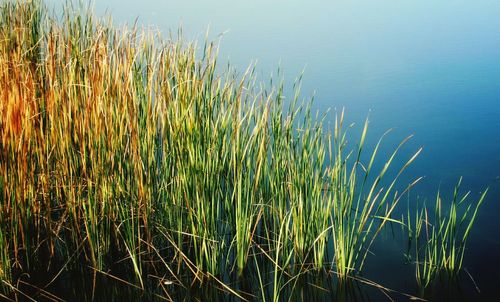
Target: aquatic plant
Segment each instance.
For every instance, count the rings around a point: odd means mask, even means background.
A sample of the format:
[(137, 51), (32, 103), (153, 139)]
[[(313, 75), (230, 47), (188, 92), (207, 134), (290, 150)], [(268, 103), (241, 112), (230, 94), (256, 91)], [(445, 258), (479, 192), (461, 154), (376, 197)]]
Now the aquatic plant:
[(483, 203), (488, 190), (483, 191), (476, 201), (470, 201), (470, 191), (463, 194), (459, 194), (462, 181), (461, 177), (454, 189), (449, 209), (447, 212), (443, 212), (443, 198), (440, 192), (437, 193), (435, 205), (434, 219), (431, 219), (426, 206), (416, 212), (413, 218), (408, 209), (407, 219), (409, 239), (409, 249), (413, 241), (414, 246), (414, 250), (412, 254), (415, 258), (416, 278), (419, 285), (425, 288), (431, 284), (439, 273), (446, 273), (448, 277), (455, 278), (462, 268), (467, 240), (478, 213), (479, 208)]
[[(357, 152), (345, 152), (347, 132), (342, 130), (344, 117), (343, 113), (335, 120), (334, 151), (334, 163), (330, 170), (331, 176), (331, 183), (330, 187), (333, 212), (331, 218), (335, 265), (335, 269), (340, 279), (345, 279), (346, 277), (362, 270), (367, 255), (374, 241), (381, 230), (388, 221), (399, 221), (392, 219), (391, 215), (402, 196), (422, 178), (417, 178), (402, 192), (394, 191), (396, 181), (406, 168), (414, 161), (421, 151), (421, 148), (407, 160), (401, 167), (385, 188), (381, 185), (399, 150), (410, 138), (403, 140), (386, 161), (379, 172), (375, 173), (375, 178), (371, 177), (373, 165), (378, 154), (379, 148), (386, 133), (380, 139), (371, 153), (367, 165), (362, 164), (363, 150), (368, 128), (368, 119), (364, 124)], [(355, 159), (350, 163), (351, 156)]]
[[(399, 167), (391, 179), (387, 175), (406, 139), (389, 156), (381, 170), (374, 172), (382, 138), (364, 161), (368, 121), (364, 124), (358, 146), (353, 152), (348, 150), (343, 110), (337, 119), (332, 134), (323, 122), (327, 115), (312, 115), (312, 101), (300, 101), (300, 77), (295, 84), (293, 97), (285, 100), (284, 84), (259, 85), (251, 67), (242, 75), (230, 69), (219, 71), (217, 62), (218, 44), (208, 41), (201, 46), (183, 41), (182, 36), (164, 38), (160, 33), (135, 27), (116, 28), (110, 19), (95, 19), (90, 11), (68, 2), (59, 19), (49, 12), (40, 0), (27, 1), (5, 1), (0, 4), (0, 197), (0, 273), (3, 293), (23, 294), (15, 285), (41, 281), (28, 279), (27, 273), (41, 270), (51, 280), (42, 280), (44, 288), (74, 271), (91, 277), (93, 285), (105, 277), (142, 290), (154, 288), (169, 299), (174, 290), (165, 289), (166, 284), (182, 291), (194, 282), (214, 282), (218, 288), (240, 298), (244, 297), (226, 281), (243, 276), (253, 262), (263, 299), (270, 287), (272, 300), (279, 300), (286, 287), (292, 290), (301, 274), (333, 267), (340, 279), (359, 273), (374, 241), (391, 216), (404, 191), (397, 193), (397, 179), (419, 154), (420, 149)], [(259, 267), (262, 262), (272, 269), (269, 285)], [(446, 266), (461, 266), (462, 253), (457, 263), (446, 260)], [(328, 246), (333, 246), (333, 255), (328, 255)]]

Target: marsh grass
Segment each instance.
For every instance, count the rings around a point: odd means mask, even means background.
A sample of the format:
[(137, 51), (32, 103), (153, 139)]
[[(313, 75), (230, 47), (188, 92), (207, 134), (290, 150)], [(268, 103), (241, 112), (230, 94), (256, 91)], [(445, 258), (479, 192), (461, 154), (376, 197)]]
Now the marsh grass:
[(408, 210), (407, 218), (409, 233), (409, 249), (414, 248), (412, 255), (414, 255), (416, 271), (416, 278), (419, 285), (424, 288), (429, 287), (439, 274), (445, 274), (447, 278), (455, 279), (462, 268), (467, 240), (478, 213), (479, 208), (483, 203), (488, 189), (483, 191), (476, 201), (470, 201), (470, 191), (465, 193), (460, 193), (462, 178), (460, 178), (453, 192), (449, 208), (446, 212), (443, 209), (443, 199), (442, 195), (439, 191), (435, 200), (433, 220), (426, 206), (416, 212), (413, 218)]
[[(373, 171), (383, 139), (368, 154), (368, 163), (364, 162), (368, 120), (364, 125), (356, 150), (347, 149), (348, 130), (344, 130), (344, 112), (339, 111), (332, 134), (323, 123), (326, 116), (312, 114), (312, 101), (300, 102), (300, 78), (295, 85), (295, 95), (286, 102), (283, 83), (266, 88), (258, 85), (252, 67), (240, 76), (230, 70), (221, 73), (217, 69), (218, 44), (207, 41), (201, 46), (183, 41), (181, 36), (164, 39), (160, 33), (132, 27), (115, 28), (110, 20), (94, 19), (92, 13), (68, 3), (59, 19), (49, 12), (39, 0), (27, 1), (6, 1), (0, 4), (0, 208), (0, 276), (5, 292), (16, 289), (13, 284), (26, 277), (25, 273), (41, 269), (52, 277), (47, 287), (69, 271), (91, 272), (93, 285), (105, 276), (142, 290), (153, 287), (171, 301), (172, 288), (185, 290), (195, 283), (212, 282), (222, 291), (243, 299), (229, 281), (251, 270), (259, 281), (261, 299), (280, 300), (285, 289), (293, 291), (299, 276), (307, 272), (333, 269), (340, 280), (360, 273), (374, 240), (387, 222), (398, 222), (390, 217), (405, 191), (397, 192), (397, 179), (418, 156), (420, 150), (400, 164), (399, 151), (409, 138), (404, 140), (386, 159), (381, 170)], [(452, 238), (455, 226), (439, 216), (437, 237)], [(456, 258), (443, 262), (448, 267), (461, 267), (463, 247)], [(260, 265), (271, 267), (270, 275), (261, 270)], [(333, 246), (333, 255), (328, 255), (328, 246)], [(416, 219), (422, 226), (422, 216)]]
[[(370, 248), (379, 233), (388, 221), (399, 222), (390, 217), (399, 201), (411, 187), (415, 185), (421, 178), (415, 180), (402, 192), (396, 192), (394, 188), (398, 178), (410, 164), (414, 161), (421, 151), (421, 148), (407, 160), (388, 183), (387, 187), (383, 187), (382, 183), (399, 150), (410, 138), (403, 140), (390, 156), (386, 160), (380, 171), (374, 173), (372, 169), (380, 146), (385, 135), (380, 139), (370, 154), (368, 164), (364, 165), (361, 160), (368, 127), (368, 120), (365, 122), (359, 142), (357, 152), (345, 152), (347, 131), (343, 131), (343, 114), (336, 120), (334, 140), (334, 165), (331, 170), (332, 210), (331, 221), (335, 263), (335, 269), (340, 279), (344, 279), (351, 274), (361, 271)], [(351, 156), (355, 159), (350, 162)], [(371, 177), (373, 172), (376, 177)]]

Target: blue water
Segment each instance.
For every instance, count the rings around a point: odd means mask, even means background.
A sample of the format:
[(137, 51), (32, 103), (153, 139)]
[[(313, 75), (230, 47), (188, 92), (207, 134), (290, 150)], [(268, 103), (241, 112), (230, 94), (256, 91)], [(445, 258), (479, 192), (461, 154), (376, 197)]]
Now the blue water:
[(471, 189), (473, 197), (490, 185), (490, 191), (471, 236), (466, 264), (485, 296), (494, 296), (496, 283), (500, 278), (498, 267), (500, 260), (500, 109), (500, 0), (416, 1), (384, 0), (356, 2), (345, 0), (319, 1), (276, 0), (270, 1), (259, 0), (247, 1), (221, 0), (212, 1), (194, 0), (175, 1), (171, 0), (111, 0), (94, 3), (97, 14), (111, 13), (116, 23), (133, 23), (138, 16), (139, 24), (152, 26), (166, 32), (183, 27), (185, 40), (203, 40), (208, 26), (211, 40), (223, 32), (220, 57), (242, 71), (253, 61), (257, 61), (258, 74), (264, 81), (280, 67), (284, 72), (285, 82), (290, 84), (305, 69), (302, 90), (304, 98), (315, 94), (315, 109), (323, 111), (329, 108), (346, 108), (348, 120), (360, 123), (369, 115), (371, 122), (371, 136), (374, 140), (388, 128), (396, 128), (387, 143), (393, 144), (412, 133), (414, 137), (405, 152), (416, 151), (421, 145), (424, 149), (422, 154), (409, 171), (412, 176), (426, 176), (413, 193), (432, 198), (439, 186), (445, 191), (451, 191), (459, 176), (464, 176), (464, 188)]
[(414, 145), (425, 149), (413, 172), (427, 176), (425, 183), (453, 185), (459, 175), (463, 175), (470, 188), (480, 190), (500, 177), (500, 37), (500, 1), (421, 1), (403, 2), (398, 0), (368, 1), (358, 4), (351, 1), (299, 1), (293, 0), (257, 1), (162, 1), (124, 1), (113, 0), (96, 2), (95, 8), (99, 15), (109, 11), (117, 23), (134, 22), (138, 16), (139, 23), (154, 27), (166, 32), (182, 27), (186, 40), (197, 39), (203, 41), (206, 30), (210, 26), (210, 37), (215, 38), (223, 32), (220, 57), (243, 71), (254, 60), (261, 77), (265, 81), (280, 65), (289, 84), (305, 69), (302, 88), (304, 98), (315, 94), (316, 108), (323, 111), (329, 108), (346, 108), (348, 119), (360, 123), (370, 115), (372, 137), (377, 137), (388, 128), (396, 128), (395, 141), (414, 133)]

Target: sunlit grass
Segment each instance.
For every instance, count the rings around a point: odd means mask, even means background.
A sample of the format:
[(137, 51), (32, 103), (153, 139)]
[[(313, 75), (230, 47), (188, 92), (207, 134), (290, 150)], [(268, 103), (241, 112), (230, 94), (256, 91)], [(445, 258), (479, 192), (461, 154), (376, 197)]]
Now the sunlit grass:
[(407, 217), (409, 232), (409, 240), (414, 244), (414, 251), (410, 254), (415, 256), (416, 278), (419, 285), (425, 288), (429, 286), (435, 279), (438, 274), (445, 273), (451, 278), (455, 278), (462, 268), (467, 240), (470, 234), (471, 229), (477, 217), (478, 211), (483, 202), (488, 191), (488, 188), (482, 193), (476, 201), (470, 201), (470, 192), (460, 194), (460, 190), (462, 179), (461, 177), (453, 192), (452, 198), (448, 211), (443, 211), (443, 196), (438, 192), (435, 203), (435, 212), (432, 218), (425, 206), (420, 210), (417, 211), (413, 218), (409, 211)]
[[(405, 191), (397, 192), (397, 180), (420, 152), (402, 160), (396, 159), (407, 138), (386, 159), (379, 155), (380, 140), (364, 162), (368, 120), (364, 125), (357, 147), (353, 150), (348, 149), (343, 110), (339, 113), (332, 133), (323, 123), (327, 115), (312, 115), (312, 102), (300, 102), (299, 78), (293, 99), (285, 101), (283, 84), (259, 87), (251, 67), (241, 76), (230, 70), (217, 71), (218, 44), (207, 42), (202, 46), (182, 41), (182, 37), (164, 39), (159, 33), (127, 27), (116, 29), (110, 20), (94, 19), (91, 13), (68, 4), (59, 20), (49, 13), (40, 1), (7, 1), (0, 4), (0, 211), (0, 277), (7, 285), (41, 266), (57, 279), (66, 269), (90, 270), (94, 273), (109, 276), (145, 290), (149, 282), (158, 282), (165, 296), (169, 295), (163, 284), (185, 288), (193, 282), (215, 281), (224, 291), (242, 297), (223, 280), (243, 275), (250, 265), (255, 264), (263, 300), (271, 286), (271, 300), (278, 301), (285, 287), (295, 284), (298, 276), (306, 272), (333, 269), (340, 279), (360, 273), (374, 240), (388, 221), (398, 222), (390, 217)], [(460, 268), (463, 256), (463, 247), (457, 256), (443, 264), (451, 268)], [(261, 261), (273, 269), (269, 283), (259, 269)], [(371, 171), (379, 157), (386, 162), (379, 171)], [(464, 244), (477, 211), (477, 207), (463, 240)], [(451, 223), (440, 218), (444, 228)], [(333, 255), (328, 255), (328, 247), (333, 247)], [(443, 235), (449, 239), (451, 229)]]
[(410, 164), (414, 161), (421, 151), (420, 149), (398, 168), (396, 175), (388, 181), (386, 187), (381, 186), (400, 149), (410, 137), (402, 141), (394, 151), (386, 160), (379, 172), (372, 171), (373, 165), (377, 157), (380, 146), (385, 135), (381, 138), (369, 156), (369, 161), (364, 165), (361, 160), (364, 149), (364, 144), (368, 129), (368, 120), (364, 125), (357, 151), (346, 152), (345, 149), (347, 133), (342, 130), (343, 114), (336, 121), (334, 141), (334, 165), (331, 169), (331, 196), (333, 212), (331, 216), (332, 224), (332, 236), (335, 253), (335, 268), (340, 279), (344, 279), (348, 276), (361, 271), (365, 260), (375, 239), (387, 221), (395, 221), (391, 215), (402, 196), (421, 179), (419, 178), (413, 181), (404, 192), (399, 192), (394, 189), (398, 178)]

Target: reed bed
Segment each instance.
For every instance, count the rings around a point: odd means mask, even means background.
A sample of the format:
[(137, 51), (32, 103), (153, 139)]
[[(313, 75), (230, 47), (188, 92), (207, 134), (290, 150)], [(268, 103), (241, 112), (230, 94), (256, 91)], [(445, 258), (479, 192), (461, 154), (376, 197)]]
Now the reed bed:
[[(3, 1), (0, 8), (0, 218), (0, 276), (5, 293), (11, 290), (24, 273), (40, 269), (51, 273), (52, 282), (69, 270), (91, 271), (93, 275), (105, 275), (144, 290), (150, 282), (157, 284), (161, 295), (169, 299), (171, 292), (164, 285), (186, 288), (190, 283), (214, 281), (219, 288), (243, 298), (226, 280), (254, 271), (261, 285), (261, 299), (271, 287), (273, 300), (279, 300), (281, 289), (296, 282), (298, 275), (311, 270), (333, 270), (341, 280), (360, 272), (375, 238), (391, 216), (405, 190), (397, 192), (397, 179), (419, 154), (420, 150), (399, 164), (394, 163), (403, 142), (385, 159), (379, 153), (380, 141), (368, 155), (368, 163), (363, 163), (368, 120), (354, 151), (347, 149), (348, 128), (344, 129), (344, 112), (339, 113), (332, 134), (323, 124), (324, 116), (312, 116), (311, 102), (299, 103), (300, 91), (297, 87), (294, 99), (285, 101), (283, 84), (265, 88), (257, 84), (251, 67), (243, 74), (217, 70), (218, 44), (207, 42), (201, 46), (183, 41), (181, 37), (165, 38), (156, 32), (127, 27), (116, 28), (110, 20), (95, 19), (90, 12), (67, 5), (61, 17), (57, 18), (39, 1)], [(259, 269), (262, 263), (272, 268), (270, 283)], [(387, 161), (380, 171), (372, 171), (375, 160)], [(386, 179), (392, 167), (395, 177)]]

